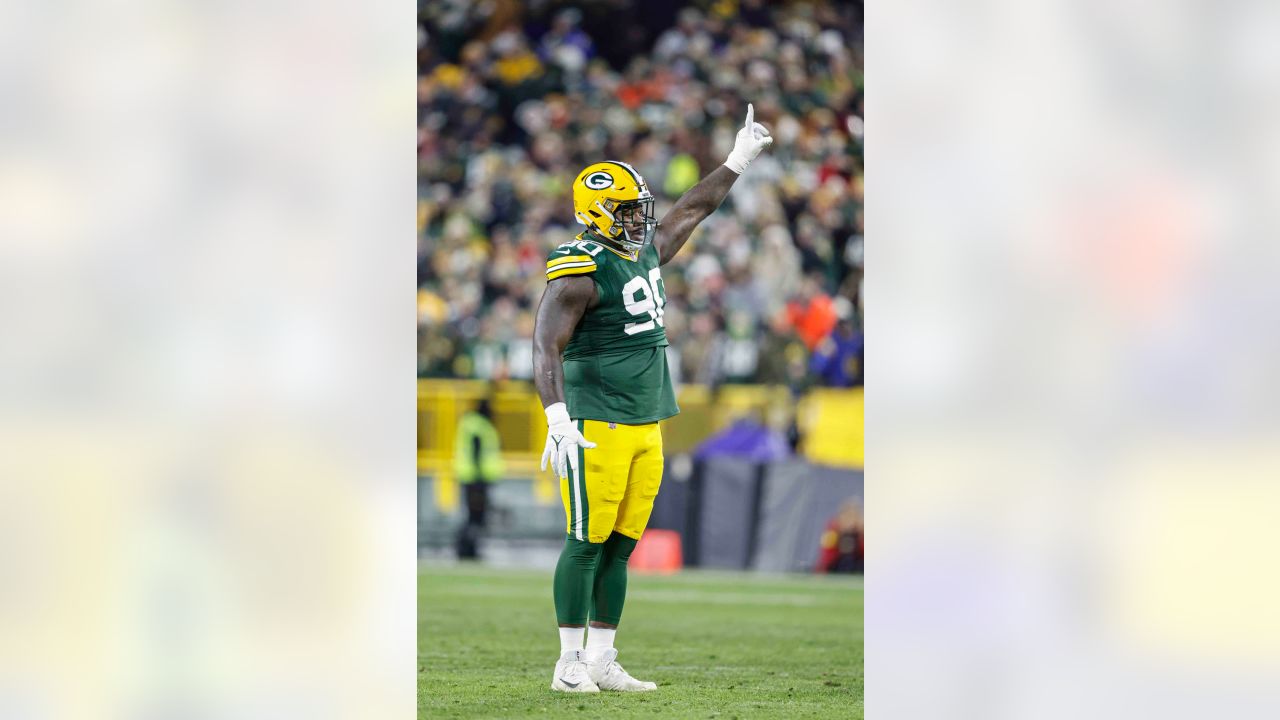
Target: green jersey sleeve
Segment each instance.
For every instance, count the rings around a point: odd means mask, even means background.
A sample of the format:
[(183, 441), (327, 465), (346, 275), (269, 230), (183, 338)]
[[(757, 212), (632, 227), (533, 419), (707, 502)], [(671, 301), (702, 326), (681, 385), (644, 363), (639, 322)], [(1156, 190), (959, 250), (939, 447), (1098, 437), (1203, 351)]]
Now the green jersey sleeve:
[(548, 281), (568, 275), (577, 275), (593, 273), (598, 269), (596, 258), (602, 248), (598, 244), (576, 240), (562, 244), (548, 254), (546, 269), (546, 276)]

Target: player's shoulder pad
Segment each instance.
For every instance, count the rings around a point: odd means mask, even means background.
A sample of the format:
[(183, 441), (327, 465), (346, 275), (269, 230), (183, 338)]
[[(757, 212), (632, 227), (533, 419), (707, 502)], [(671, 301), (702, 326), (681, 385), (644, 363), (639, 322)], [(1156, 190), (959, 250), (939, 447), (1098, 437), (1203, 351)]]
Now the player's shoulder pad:
[(577, 275), (593, 273), (599, 268), (603, 246), (591, 241), (582, 240), (580, 235), (578, 239), (562, 244), (549, 253), (547, 260), (546, 273), (547, 280), (551, 280), (568, 275)]

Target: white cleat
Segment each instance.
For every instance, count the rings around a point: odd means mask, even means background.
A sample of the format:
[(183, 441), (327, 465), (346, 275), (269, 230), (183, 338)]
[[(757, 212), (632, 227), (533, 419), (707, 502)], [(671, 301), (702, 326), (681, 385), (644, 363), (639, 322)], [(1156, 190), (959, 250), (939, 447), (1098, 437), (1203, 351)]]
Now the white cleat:
[(556, 665), (550, 689), (565, 692), (598, 693), (600, 689), (589, 674), (585, 660), (585, 652), (581, 650), (564, 651)]
[(617, 652), (616, 648), (608, 648), (598, 660), (586, 664), (587, 670), (591, 679), (600, 690), (632, 692), (640, 692), (656, 690), (657, 686), (654, 682), (638, 680), (628, 674), (616, 660)]

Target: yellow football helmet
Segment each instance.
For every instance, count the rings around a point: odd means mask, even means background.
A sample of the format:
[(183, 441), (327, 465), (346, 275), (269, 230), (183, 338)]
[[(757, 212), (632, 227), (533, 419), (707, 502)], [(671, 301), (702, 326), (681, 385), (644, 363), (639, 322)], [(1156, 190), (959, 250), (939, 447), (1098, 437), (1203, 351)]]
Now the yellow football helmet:
[[(654, 199), (642, 177), (628, 164), (616, 161), (605, 161), (590, 165), (581, 172), (573, 183), (573, 199), (576, 219), (594, 235), (612, 245), (619, 251), (635, 259), (643, 247), (651, 241), (657, 226), (654, 216)], [(628, 226), (643, 228), (638, 238)]]

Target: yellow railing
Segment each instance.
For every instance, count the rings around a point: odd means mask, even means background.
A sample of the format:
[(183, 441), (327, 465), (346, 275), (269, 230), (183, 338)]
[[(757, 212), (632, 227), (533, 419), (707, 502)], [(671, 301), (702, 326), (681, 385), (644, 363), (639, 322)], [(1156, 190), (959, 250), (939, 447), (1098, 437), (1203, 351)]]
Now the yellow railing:
[[(816, 463), (859, 468), (863, 465), (863, 395), (861, 389), (814, 389), (796, 402), (784, 386), (725, 385), (714, 394), (705, 386), (684, 385), (677, 394), (682, 413), (662, 423), (666, 455), (688, 451), (741, 416), (751, 416), (778, 430), (785, 430), (795, 417), (803, 438), (801, 453)], [(535, 495), (540, 501), (553, 502), (558, 492), (548, 473), (539, 472), (538, 466), (546, 432), (545, 416), (533, 385), (523, 382), (487, 383), (483, 381), (419, 379), (418, 389), (418, 472), (436, 476), (437, 504), (452, 508), (457, 500), (452, 468), (455, 433), (459, 417), (487, 395), (490, 399), (508, 476), (535, 477)]]
[(805, 457), (815, 463), (839, 467), (864, 468), (864, 396), (861, 388), (851, 389), (820, 388), (811, 391), (800, 400), (797, 409), (797, 423), (804, 439), (800, 450)]

